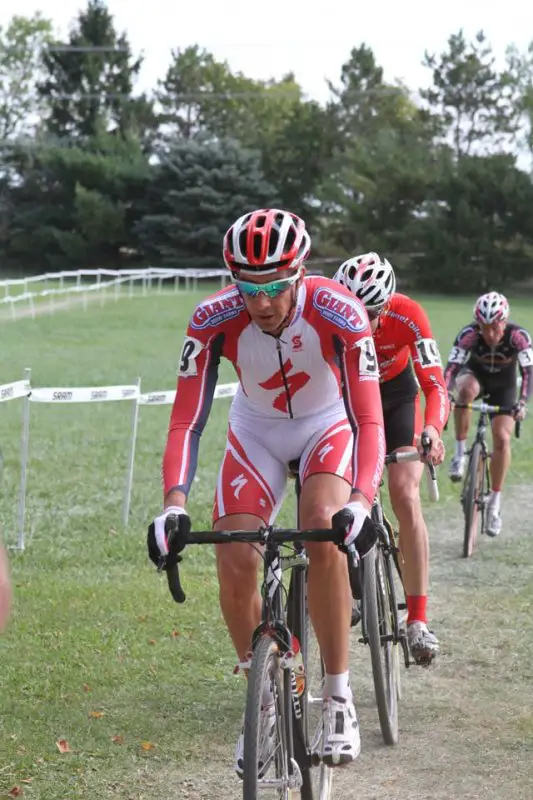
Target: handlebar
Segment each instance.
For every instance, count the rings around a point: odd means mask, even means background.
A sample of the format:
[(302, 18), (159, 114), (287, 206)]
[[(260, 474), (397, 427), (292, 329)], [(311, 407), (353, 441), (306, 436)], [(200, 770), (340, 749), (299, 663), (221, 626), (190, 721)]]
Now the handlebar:
[[(515, 406), (507, 406), (493, 405), (486, 403), (483, 401), (476, 401), (469, 403), (464, 403), (454, 402), (454, 406), (455, 408), (471, 410), (486, 414), (496, 413), (511, 414), (515, 412)], [(521, 420), (517, 419), (515, 422), (515, 437), (520, 439), (521, 427)]]
[(396, 452), (386, 455), (385, 460), (385, 465), (396, 463), (413, 462), (423, 460), (427, 468), (428, 486), (429, 497), (432, 502), (439, 501), (439, 492), (435, 467), (432, 460), (428, 456), (431, 446), (431, 441), (427, 433), (423, 433), (421, 439), (421, 444), (423, 451), (422, 455), (417, 451)]
[(182, 561), (181, 554), (187, 545), (196, 544), (226, 544), (240, 542), (265, 545), (269, 540), (282, 544), (296, 542), (333, 542), (347, 553), (350, 583), (353, 594), (359, 585), (357, 572), (360, 556), (364, 556), (377, 541), (378, 535), (376, 528), (370, 519), (366, 520), (357, 538), (357, 549), (354, 543), (345, 548), (346, 526), (351, 525), (351, 514), (346, 510), (346, 518), (340, 520), (341, 524), (334, 529), (278, 529), (271, 526), (266, 526), (253, 531), (240, 530), (236, 531), (191, 531), (190, 518), (184, 515), (178, 516), (172, 514), (164, 521), (169, 553), (161, 557), (157, 571), (166, 571), (169, 589), (174, 600), (181, 604), (187, 599), (181, 584), (178, 564)]

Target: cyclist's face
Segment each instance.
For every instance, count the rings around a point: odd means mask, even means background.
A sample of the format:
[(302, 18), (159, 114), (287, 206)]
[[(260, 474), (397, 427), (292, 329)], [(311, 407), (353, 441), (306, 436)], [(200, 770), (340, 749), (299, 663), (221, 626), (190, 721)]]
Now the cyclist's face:
[[(280, 291), (276, 296), (269, 296), (262, 291), (255, 296), (248, 295), (243, 287), (241, 294), (250, 317), (264, 333), (275, 334), (287, 319), (294, 304), (297, 292), (303, 278), (303, 268), (298, 280)], [(273, 275), (250, 275), (241, 273), (240, 280), (259, 285), (281, 281), (294, 276), (296, 272), (287, 270)]]
[(493, 322), (489, 324), (481, 323), (480, 326), (482, 336), (486, 344), (491, 347), (496, 346), (502, 338), (505, 331), (506, 323), (505, 321), (499, 321), (497, 322)]

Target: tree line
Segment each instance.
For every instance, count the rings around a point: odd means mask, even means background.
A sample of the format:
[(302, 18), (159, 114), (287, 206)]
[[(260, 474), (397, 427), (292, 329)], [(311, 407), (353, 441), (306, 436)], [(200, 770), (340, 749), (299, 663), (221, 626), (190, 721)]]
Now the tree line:
[(323, 105), (307, 97), (292, 73), (278, 80), (257, 81), (237, 72), (198, 45), (172, 51), (168, 68), (151, 92), (135, 91), (143, 57), (134, 54), (126, 34), (119, 32), (104, 0), (91, 0), (73, 21), (67, 40), (55, 38), (51, 21), (37, 14), (32, 17), (15, 16), (0, 32), (0, 270), (6, 273), (124, 265), (212, 266), (220, 263), (221, 237), (231, 222), (249, 208), (278, 205), (303, 216), (312, 234), (314, 258), (337, 263), (348, 256), (374, 249), (391, 259), (404, 283), (442, 292), (477, 291), (493, 286), (503, 289), (528, 280), (533, 256), (533, 183), (530, 165), (533, 154), (533, 45), (523, 54), (510, 44), (503, 68), (497, 68), (494, 53), (482, 31), (470, 42), (461, 30), (450, 36), (444, 53), (421, 53), (432, 82), (415, 97), (405, 84), (386, 81), (371, 49), (362, 43), (351, 50)]

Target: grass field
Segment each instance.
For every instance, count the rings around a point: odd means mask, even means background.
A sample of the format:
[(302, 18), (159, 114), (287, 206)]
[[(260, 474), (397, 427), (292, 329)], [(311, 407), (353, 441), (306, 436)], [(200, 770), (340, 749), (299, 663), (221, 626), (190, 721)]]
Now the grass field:
[[(152, 800), (159, 797), (201, 799), (238, 797), (239, 787), (231, 773), (231, 754), (242, 710), (243, 680), (233, 677), (234, 656), (219, 615), (213, 553), (208, 548), (187, 553), (184, 574), (188, 603), (176, 607), (145, 555), (145, 527), (161, 504), (160, 466), (170, 407), (141, 407), (131, 516), (128, 531), (119, 525), (132, 408), (126, 403), (96, 405), (31, 406), (31, 440), (28, 488), (28, 550), (11, 556), (16, 603), (9, 631), (0, 640), (0, 798), (18, 786), (29, 799), (108, 798)], [(432, 524), (433, 621), (444, 646), (439, 668), (430, 672), (409, 671), (401, 714), (401, 743), (393, 758), (380, 746), (369, 683), (361, 678), (360, 704), (365, 752), (350, 783), (339, 796), (349, 798), (530, 797), (528, 772), (533, 740), (531, 697), (533, 643), (533, 527), (532, 523), (533, 435), (527, 423), (520, 443), (513, 444), (514, 461), (501, 540), (481, 543), (471, 563), (459, 559), (461, 532), (457, 490), (441, 472), (441, 503), (427, 511)], [(2, 325), (3, 383), (21, 377), (24, 366), (31, 366), (34, 386), (79, 386), (129, 383), (141, 375), (143, 392), (173, 388), (184, 327), (198, 295), (162, 294)], [(229, 400), (216, 401), (202, 443), (199, 468), (188, 508), (196, 527), (209, 525), (214, 483), (224, 444)], [(0, 405), (0, 441), (4, 459), (0, 511), (5, 538), (15, 542), (21, 405), (15, 402)], [(425, 302), (445, 359), (456, 330), (471, 317), (471, 300), (430, 299)], [(530, 303), (513, 300), (513, 319), (531, 327)], [(369, 675), (369, 657), (360, 647), (361, 674)], [(222, 364), (220, 381), (233, 380), (231, 366)], [(280, 519), (291, 520), (292, 503), (288, 501)]]

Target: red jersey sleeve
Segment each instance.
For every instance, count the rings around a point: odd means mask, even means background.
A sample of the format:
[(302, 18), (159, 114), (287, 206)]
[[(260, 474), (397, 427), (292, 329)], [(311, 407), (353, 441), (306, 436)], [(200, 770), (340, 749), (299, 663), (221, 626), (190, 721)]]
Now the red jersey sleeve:
[(209, 335), (194, 329), (189, 325), (184, 342), (180, 359), (176, 394), (171, 414), (167, 442), (163, 459), (162, 476), (165, 497), (171, 490), (179, 490), (188, 495), (197, 467), (199, 442), (210, 412), (218, 376), (218, 367), (223, 348), (224, 334), (211, 331)]
[(362, 493), (371, 504), (374, 500), (380, 483), (384, 466), (385, 450), (385, 437), (376, 352), (369, 325), (356, 341), (343, 345), (339, 342), (338, 349), (342, 377), (343, 395), (347, 415), (355, 435), (353, 462), (353, 489)]
[(449, 400), (438, 346), (434, 338), (429, 320), (426, 313), (420, 304), (409, 298), (408, 303), (409, 308), (405, 310), (414, 324), (410, 327), (413, 331), (413, 339), (410, 345), (410, 349), (416, 375), (425, 397), (425, 426), (431, 425), (441, 434), (449, 414)]

